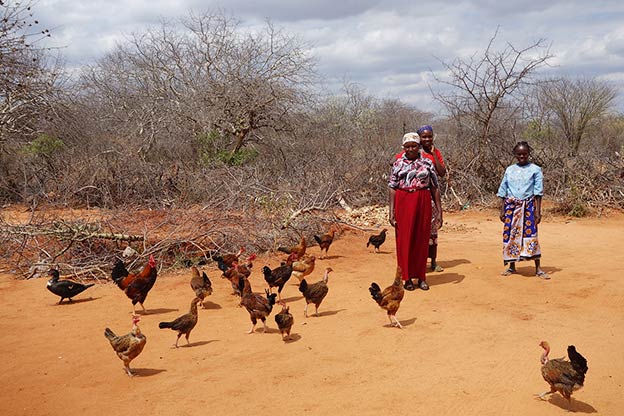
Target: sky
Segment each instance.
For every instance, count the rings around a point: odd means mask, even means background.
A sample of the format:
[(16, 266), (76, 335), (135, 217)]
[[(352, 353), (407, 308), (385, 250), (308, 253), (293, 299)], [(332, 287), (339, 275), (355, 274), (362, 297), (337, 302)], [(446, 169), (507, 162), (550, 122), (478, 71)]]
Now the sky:
[(595, 78), (612, 83), (620, 91), (616, 106), (624, 111), (624, 2), (620, 0), (510, 0), (428, 1), (406, 0), (231, 0), (227, 1), (197, 0), (35, 0), (33, 11), (41, 26), (51, 29), (50, 45), (58, 47), (67, 63), (74, 68), (93, 63), (129, 34), (138, 33), (151, 25), (158, 26), (162, 19), (173, 20), (187, 16), (191, 11), (198, 12), (220, 10), (239, 19), (245, 28), (264, 27), (268, 18), (276, 27), (298, 37), (311, 57), (315, 59), (318, 71), (325, 79), (324, 88), (338, 92), (345, 82), (355, 83), (365, 91), (380, 98), (398, 98), (427, 112), (432, 100), (430, 88), (437, 88), (433, 74), (443, 74), (443, 62), (450, 63), (457, 59), (466, 59), (483, 52), (496, 32), (496, 47), (501, 50), (507, 42), (517, 48), (524, 48), (543, 38), (553, 57), (539, 75)]

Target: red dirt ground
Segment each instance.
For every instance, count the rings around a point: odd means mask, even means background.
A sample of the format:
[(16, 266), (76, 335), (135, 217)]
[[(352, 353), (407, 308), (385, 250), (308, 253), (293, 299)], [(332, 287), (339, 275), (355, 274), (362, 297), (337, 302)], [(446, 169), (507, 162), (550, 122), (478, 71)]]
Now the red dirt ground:
[[(394, 238), (392, 232), (379, 255), (365, 248), (367, 234), (353, 231), (342, 233), (330, 248), (328, 260), (318, 260), (310, 281), (319, 280), (325, 267), (331, 265), (330, 290), (317, 317), (303, 318), (304, 302), (293, 281), (282, 292), (295, 317), (292, 342), (282, 342), (272, 314), (268, 320), (270, 332), (249, 334), (250, 318), (214, 267), (205, 268), (213, 282), (214, 292), (199, 313), (199, 323), (191, 335), (191, 347), (174, 348), (175, 332), (157, 329), (159, 321), (172, 319), (186, 312), (192, 295), (188, 270), (160, 276), (146, 301), (147, 313), (140, 324), (148, 342), (143, 352), (132, 364), (138, 375), (130, 379), (102, 333), (107, 326), (120, 333), (129, 332), (131, 303), (114, 284), (99, 284), (80, 295), (70, 304), (56, 305), (58, 299), (45, 289), (45, 279), (15, 280), (12, 275), (0, 274), (0, 318), (3, 326), (0, 347), (4, 363), (0, 378), (0, 415), (88, 415), (130, 413), (138, 415), (248, 414), (469, 415), (563, 415), (568, 403), (558, 394), (543, 402), (532, 395), (549, 389), (540, 374), (540, 340), (548, 340), (553, 348), (551, 357), (561, 357), (570, 343), (587, 358), (589, 368), (584, 389), (574, 393), (572, 404), (577, 413), (621, 414), (624, 373), (624, 268), (621, 255), (624, 244), (624, 216), (616, 213), (601, 219), (545, 218), (540, 230), (544, 269), (553, 277), (548, 282), (534, 277), (532, 263), (520, 264), (518, 274), (501, 278), (500, 225), (495, 212), (465, 212), (445, 215), (446, 224), (440, 235), (440, 263), (446, 270), (427, 275), (432, 290), (407, 292), (397, 316), (405, 329), (390, 328), (385, 314), (370, 297), (367, 289), (373, 280), (385, 287), (392, 281), (395, 267)], [(279, 258), (258, 258), (250, 280), (256, 292), (265, 290), (260, 267), (278, 265)], [(308, 251), (319, 256), (317, 245)]]

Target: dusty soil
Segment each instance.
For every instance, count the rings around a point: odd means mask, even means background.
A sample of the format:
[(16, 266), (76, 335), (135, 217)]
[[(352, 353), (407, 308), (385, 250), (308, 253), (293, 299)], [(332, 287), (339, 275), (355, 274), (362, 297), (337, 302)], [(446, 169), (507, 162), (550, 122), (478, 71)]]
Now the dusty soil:
[[(427, 275), (432, 290), (407, 292), (397, 316), (405, 329), (390, 328), (386, 315), (370, 298), (367, 288), (373, 280), (385, 286), (393, 280), (395, 262), (393, 233), (377, 255), (365, 247), (368, 234), (350, 230), (340, 235), (329, 250), (330, 258), (318, 261), (311, 282), (320, 279), (325, 266), (331, 266), (330, 291), (317, 317), (303, 318), (304, 301), (293, 282), (282, 292), (296, 318), (291, 342), (282, 342), (271, 314), (268, 333), (245, 334), (250, 326), (249, 318), (215, 268), (205, 268), (215, 288), (191, 336), (191, 346), (174, 349), (175, 332), (157, 329), (159, 321), (170, 320), (186, 312), (192, 295), (188, 271), (160, 275), (145, 304), (149, 313), (139, 323), (148, 340), (144, 352), (131, 364), (138, 375), (130, 379), (102, 333), (107, 325), (119, 334), (130, 331), (130, 302), (114, 284), (99, 284), (75, 298), (74, 303), (57, 305), (58, 299), (45, 289), (45, 279), (15, 280), (12, 275), (0, 274), (0, 318), (2, 323), (0, 415), (88, 415), (129, 413), (141, 415), (244, 414), (477, 415), (563, 415), (568, 403), (558, 394), (543, 402), (532, 395), (548, 389), (540, 374), (540, 340), (548, 340), (553, 348), (552, 357), (564, 356), (567, 345), (572, 344), (588, 359), (589, 370), (584, 389), (574, 393), (572, 404), (577, 413), (620, 414), (624, 381), (624, 290), (622, 252), (624, 245), (624, 215), (614, 214), (602, 219), (546, 218), (540, 229), (544, 268), (553, 278), (547, 281), (534, 277), (532, 263), (520, 264), (519, 274), (501, 278), (500, 225), (494, 212), (465, 212), (445, 215), (446, 224), (440, 235), (440, 263), (446, 270)], [(260, 267), (278, 265), (279, 258), (258, 258), (250, 280), (256, 292), (265, 290)], [(308, 251), (319, 254), (317, 245)]]

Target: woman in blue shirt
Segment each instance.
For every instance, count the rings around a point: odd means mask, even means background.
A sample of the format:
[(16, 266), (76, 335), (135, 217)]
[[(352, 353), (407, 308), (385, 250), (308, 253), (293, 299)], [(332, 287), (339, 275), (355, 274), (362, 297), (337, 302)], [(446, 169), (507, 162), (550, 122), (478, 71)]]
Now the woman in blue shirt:
[(502, 199), (500, 218), (504, 225), (503, 236), (503, 258), (505, 266), (510, 265), (501, 275), (506, 276), (516, 273), (515, 262), (525, 260), (534, 260), (536, 276), (546, 279), (550, 278), (540, 267), (541, 250), (539, 246), (537, 225), (541, 222), (541, 201), (543, 193), (543, 176), (541, 168), (529, 161), (530, 147), (527, 142), (523, 141), (517, 143), (512, 150), (518, 162), (507, 168), (496, 195)]

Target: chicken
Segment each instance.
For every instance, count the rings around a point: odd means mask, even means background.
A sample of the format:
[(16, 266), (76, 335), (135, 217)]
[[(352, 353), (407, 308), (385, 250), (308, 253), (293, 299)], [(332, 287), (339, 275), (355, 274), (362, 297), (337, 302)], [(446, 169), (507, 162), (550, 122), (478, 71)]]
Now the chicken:
[(404, 290), (401, 279), (401, 270), (398, 266), (393, 284), (381, 291), (380, 286), (373, 282), (369, 288), (370, 293), (372, 297), (382, 309), (386, 310), (390, 321), (391, 326), (396, 326), (401, 329), (402, 327), (396, 316), (396, 314), (400, 306), (400, 304), (404, 296)]
[(569, 410), (571, 410), (571, 394), (575, 391), (583, 387), (584, 383), (585, 375), (588, 370), (586, 359), (579, 353), (573, 345), (568, 346), (567, 351), (570, 362), (563, 358), (553, 359), (549, 359), (550, 346), (547, 341), (543, 341), (539, 344), (544, 350), (540, 360), (542, 364), (541, 372), (544, 379), (550, 386), (550, 391), (545, 392), (538, 394), (538, 398), (542, 398), (557, 391), (568, 400)]
[(327, 233), (320, 236), (314, 235), (314, 239), (319, 245), (321, 252), (320, 259), (324, 259), (327, 255), (328, 250), (331, 245), (333, 241), (336, 230), (335, 226), (332, 224), (329, 229)]
[(117, 260), (111, 275), (113, 280), (132, 302), (133, 310), (133, 315), (136, 315), (135, 304), (140, 303), (144, 313), (147, 313), (143, 304), (147, 296), (148, 292), (152, 289), (157, 277), (156, 263), (153, 255), (150, 255), (148, 263), (139, 274), (130, 274), (121, 260)]
[(222, 277), (229, 280), (231, 284), (233, 291), (233, 295), (241, 296), (241, 292), (239, 286), (239, 282), (241, 277), (246, 279), (246, 276), (239, 272), (237, 267), (233, 266), (223, 273)]
[(232, 267), (233, 263), (239, 261), (239, 257), (245, 252), (245, 248), (241, 246), (239, 250), (236, 254), (230, 253), (225, 254), (221, 256), (217, 255), (212, 257), (213, 260), (217, 261), (218, 267), (221, 271), (225, 273), (228, 269)]
[(110, 329), (106, 327), (104, 334), (109, 341), (112, 347), (119, 357), (124, 363), (125, 369), (128, 375), (132, 378), (133, 374), (129, 365), (131, 361), (137, 357), (141, 353), (145, 346), (146, 342), (146, 337), (142, 334), (138, 324), (140, 317), (133, 314), (132, 319), (133, 326), (131, 332), (122, 336), (118, 336)]
[(370, 236), (367, 243), (367, 248), (371, 245), (373, 245), (376, 253), (379, 253), (379, 249), (381, 245), (385, 242), (387, 229), (385, 227), (379, 234)]
[(312, 256), (305, 255), (303, 259), (297, 260), (293, 262), (292, 266), (293, 270), (292, 272), (292, 276), (297, 278), (300, 283), (304, 278), (312, 273), (315, 267), (315, 263), (316, 257)]
[(293, 268), (292, 269), (293, 261), (297, 258), (295, 253), (289, 255), (287, 259), (286, 263), (274, 269), (270, 269), (268, 266), (264, 266), (262, 270), (265, 280), (269, 286), (269, 292), (274, 287), (278, 287), (278, 297), (281, 301), (281, 292), (283, 288), (286, 283), (290, 278), (292, 274)]
[(191, 301), (189, 312), (169, 322), (159, 322), (159, 328), (163, 329), (169, 328), (178, 332), (177, 339), (176, 338), (175, 348), (178, 348), (178, 342), (183, 333), (186, 338), (188, 347), (190, 346), (189, 337), (191, 332), (196, 325), (198, 320), (198, 313), (197, 304), (202, 301), (198, 296)]
[(329, 266), (325, 270), (324, 278), (320, 281), (310, 284), (307, 283), (306, 279), (302, 280), (299, 286), (299, 290), (303, 295), (306, 301), (306, 304), (304, 310), (304, 316), (308, 318), (307, 310), (309, 304), (313, 303), (315, 306), (315, 315), (318, 316), (318, 309), (323, 300), (326, 296), (328, 292), (328, 285), (327, 287), (329, 273), (333, 271)]
[(239, 280), (239, 290), (242, 292), (240, 305), (245, 307), (249, 313), (252, 322), (252, 326), (248, 333), (250, 334), (254, 332), (257, 321), (259, 318), (261, 320), (264, 326), (264, 332), (267, 333), (266, 317), (269, 316), (275, 303), (277, 295), (269, 292), (269, 290), (265, 290), (266, 297), (252, 292), (250, 282), (242, 275)]
[(306, 251), (307, 246), (306, 245), (306, 241), (304, 236), (302, 234), (299, 244), (291, 247), (285, 247), (281, 246), (277, 248), (277, 250), (285, 253), (290, 255), (291, 254), (296, 254), (297, 258), (302, 258)]
[(212, 286), (211, 282), (206, 273), (202, 271), (202, 275), (200, 276), (199, 271), (195, 266), (191, 267), (192, 277), (190, 283), (191, 287), (195, 293), (196, 297), (200, 299), (204, 308), (203, 301), (206, 296), (212, 295)]
[(256, 259), (256, 254), (252, 254), (246, 259), (246, 263), (242, 264), (240, 264), (236, 261), (232, 263), (232, 266), (236, 268), (236, 270), (247, 278), (249, 278), (253, 265), (252, 261)]
[(289, 312), (289, 308), (285, 302), (280, 302), (282, 308), (281, 312), (275, 315), (275, 320), (278, 326), (278, 328), (282, 336), (282, 340), (290, 339), (290, 335), (291, 329), (294, 323), (293, 315)]
[(77, 283), (70, 280), (59, 280), (59, 271), (55, 269), (50, 269), (48, 275), (52, 277), (48, 281), (46, 286), (49, 291), (61, 298), (59, 304), (66, 298), (71, 302), (73, 297), (81, 293), (88, 288), (94, 286), (94, 283), (86, 284)]

